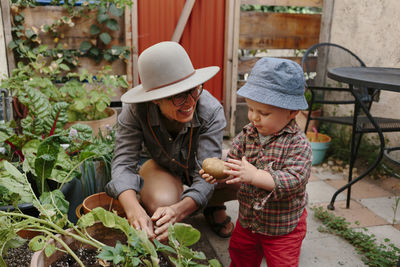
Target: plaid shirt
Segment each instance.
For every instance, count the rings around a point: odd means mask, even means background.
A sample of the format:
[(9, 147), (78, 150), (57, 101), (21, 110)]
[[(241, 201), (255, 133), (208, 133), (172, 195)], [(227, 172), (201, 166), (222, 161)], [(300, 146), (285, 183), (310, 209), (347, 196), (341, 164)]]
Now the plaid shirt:
[(240, 159), (245, 156), (248, 161), (256, 167), (269, 172), (272, 176), (276, 185), (273, 191), (269, 191), (244, 183), (242, 184), (238, 194), (239, 204), (239, 221), (242, 226), (256, 233), (274, 236), (288, 234), (296, 227), (306, 205), (308, 197), (306, 191), (306, 186), (311, 172), (312, 154), (310, 144), (302, 130), (298, 127), (293, 119), (288, 125), (279, 132), (273, 135), (265, 144), (261, 144), (259, 138), (256, 128), (251, 124), (246, 125), (241, 133), (237, 135), (233, 141), (233, 145), (228, 155), (229, 158)]

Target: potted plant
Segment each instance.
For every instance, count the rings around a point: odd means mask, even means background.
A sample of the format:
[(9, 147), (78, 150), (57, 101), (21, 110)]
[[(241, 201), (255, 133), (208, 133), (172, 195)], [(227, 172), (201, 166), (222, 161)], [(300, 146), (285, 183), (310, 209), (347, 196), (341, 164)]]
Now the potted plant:
[(93, 129), (93, 135), (98, 136), (100, 130), (104, 134), (108, 134), (109, 130), (116, 124), (117, 118), (117, 114), (116, 110), (109, 107), (111, 103), (111, 97), (116, 94), (114, 92), (118, 87), (127, 88), (128, 84), (123, 76), (111, 75), (111, 66), (107, 66), (95, 75), (90, 73), (85, 69), (80, 73), (70, 73), (67, 75), (68, 81), (60, 89), (62, 99), (70, 104), (67, 111), (68, 120), (69, 122), (64, 126), (67, 128), (76, 123), (87, 124)]
[[(4, 140), (4, 145), (11, 155), (14, 154), (18, 155), (17, 160), (11, 156), (6, 157), (13, 160), (13, 164), (18, 168), (26, 172), (37, 196), (38, 196), (55, 189), (66, 189), (62, 192), (66, 194), (68, 189), (72, 189), (69, 184), (74, 178), (79, 176), (79, 168), (81, 164), (91, 156), (89, 153), (81, 154), (76, 153), (72, 155), (71, 151), (77, 148), (84, 152), (85, 143), (91, 136), (90, 127), (82, 125), (81, 129), (89, 130), (85, 139), (79, 139), (76, 137), (71, 137), (59, 135), (53, 135), (43, 139), (29, 139), (26, 133), (21, 135), (15, 134), (10, 135)], [(25, 187), (17, 180), (10, 179), (10, 175), (2, 167), (0, 170), (1, 175), (0, 182), (0, 187), (3, 193), (0, 199), (2, 206), (1, 210), (10, 210), (10, 205), (21, 208), (32, 209), (32, 200), (31, 196)], [(71, 143), (76, 142), (67, 148), (62, 147), (67, 143)], [(80, 129), (77, 124), (76, 128)], [(19, 199), (18, 195), (22, 195)]]
[[(200, 232), (188, 225), (178, 223), (169, 226), (169, 246), (162, 244), (156, 240), (151, 242), (144, 231), (139, 231), (130, 226), (129, 222), (115, 213), (107, 211), (102, 208), (96, 208), (89, 213), (81, 217), (76, 225), (67, 220), (63, 211), (63, 195), (56, 191), (50, 192), (38, 200), (31, 189), (32, 197), (36, 206), (42, 215), (38, 218), (17, 212), (8, 212), (0, 211), (0, 234), (0, 255), (4, 254), (8, 248), (20, 246), (27, 241), (16, 235), (17, 231), (27, 229), (41, 233), (29, 241), (29, 247), (34, 251), (38, 251), (32, 258), (31, 266), (47, 266), (63, 254), (67, 253), (71, 255), (80, 266), (84, 266), (74, 251), (74, 247), (89, 246), (98, 251), (98, 257), (104, 261), (111, 261), (115, 264), (121, 264), (125, 266), (136, 266), (141, 263), (151, 266), (158, 266), (159, 261), (157, 251), (168, 253), (170, 261), (179, 266), (193, 266), (199, 260), (205, 260), (205, 253), (193, 251), (189, 247), (200, 239)], [(8, 162), (4, 162), (5, 169), (13, 178), (23, 182), (27, 187), (31, 188), (26, 176)], [(103, 243), (107, 237), (116, 240), (116, 244)], [(209, 261), (210, 266), (221, 266), (217, 260)], [(110, 235), (116, 231), (120, 233), (118, 237)], [(0, 265), (5, 266), (4, 260), (0, 257)], [(100, 234), (101, 240), (97, 239), (97, 234)], [(121, 239), (125, 239), (128, 241), (123, 243)], [(98, 221), (103, 226), (98, 226)]]
[(313, 132), (307, 132), (307, 137), (309, 140), (311, 145), (313, 158), (312, 163), (312, 165), (316, 165), (322, 163), (324, 159), (326, 152), (330, 145), (331, 139), (329, 136), (318, 132), (314, 126), (313, 128)]
[[(68, 66), (62, 63), (62, 59), (50, 61), (40, 54), (48, 48), (45, 46), (41, 46), (29, 53), (29, 63), (25, 64), (20, 62), (9, 78), (6, 78), (1, 81), (1, 87), (8, 88), (11, 92), (13, 97), (16, 123), (21, 130), (27, 125), (20, 125), (20, 120), (28, 121), (27, 116), (33, 113), (32, 109), (36, 108), (35, 113), (41, 112), (42, 117), (45, 119), (50, 112), (49, 106), (59, 109), (61, 116), (57, 117), (57, 124), (56, 130), (63, 127), (67, 128), (76, 123), (83, 123), (89, 125), (92, 129), (94, 137), (98, 135), (100, 129), (105, 135), (116, 122), (117, 114), (115, 110), (110, 108), (111, 98), (117, 88), (127, 88), (127, 83), (124, 77), (111, 74), (111, 67), (107, 66), (96, 74), (93, 74), (84, 69), (79, 73), (71, 72), (67, 74), (66, 80), (61, 76), (64, 71), (70, 70)], [(28, 113), (28, 106), (32, 110)], [(29, 118), (31, 122), (34, 119)]]
[[(52, 189), (61, 188), (72, 180), (80, 175), (80, 166), (85, 162), (91, 159), (106, 158), (112, 149), (113, 144), (98, 141), (94, 142), (92, 138), (92, 130), (88, 125), (76, 124), (66, 131), (63, 127), (66, 121), (68, 105), (64, 102), (50, 103), (43, 93), (27, 85), (25, 97), (21, 98), (21, 103), (30, 107), (27, 111), (25, 118), (20, 119), (21, 128), (17, 127), (17, 121), (12, 121), (0, 124), (0, 141), (5, 151), (1, 156), (3, 160), (9, 160), (16, 166), (28, 174), (38, 196)], [(16, 201), (11, 197), (21, 189), (21, 184), (12, 183), (0, 168), (1, 175), (0, 184), (3, 193), (1, 199), (2, 205), (7, 206), (13, 204), (27, 204), (32, 207), (30, 200), (27, 196)]]

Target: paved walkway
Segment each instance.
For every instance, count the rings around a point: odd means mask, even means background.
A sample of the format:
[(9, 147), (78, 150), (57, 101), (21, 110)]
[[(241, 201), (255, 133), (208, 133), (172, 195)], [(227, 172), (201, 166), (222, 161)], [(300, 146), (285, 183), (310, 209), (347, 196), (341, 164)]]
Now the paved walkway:
[[(400, 197), (400, 179), (392, 178), (375, 181), (366, 178), (352, 186), (352, 197), (349, 210), (345, 208), (346, 190), (336, 198), (334, 214), (343, 217), (351, 223), (351, 227), (366, 227), (371, 234), (375, 234), (377, 240), (383, 242), (384, 238), (389, 238), (390, 242), (400, 248), (400, 208), (394, 213), (395, 202), (396, 196)], [(320, 267), (347, 266), (351, 267), (364, 266), (360, 256), (348, 242), (332, 234), (322, 233), (316, 229), (323, 224), (315, 218), (312, 210), (308, 207), (308, 231), (302, 246), (300, 261), (300, 267)], [(331, 171), (320, 166), (314, 166), (307, 188), (309, 196), (309, 206), (322, 205), (325, 209), (335, 191), (346, 183), (345, 175)], [(209, 229), (203, 216), (199, 214), (191, 219), (194, 226), (201, 231), (204, 241), (202, 242), (203, 246), (211, 246), (217, 257), (224, 267), (229, 266), (230, 260), (228, 250), (229, 239), (220, 238)], [(232, 201), (227, 204), (227, 212), (235, 222), (238, 214), (238, 201)], [(267, 266), (264, 262), (262, 266)], [(359, 225), (354, 224), (358, 221)]]

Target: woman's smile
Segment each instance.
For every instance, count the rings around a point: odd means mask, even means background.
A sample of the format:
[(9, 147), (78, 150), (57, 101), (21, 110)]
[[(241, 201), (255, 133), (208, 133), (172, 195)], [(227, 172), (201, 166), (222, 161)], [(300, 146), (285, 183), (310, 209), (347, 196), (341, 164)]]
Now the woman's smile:
[(188, 107), (184, 107), (179, 109), (178, 112), (182, 113), (183, 115), (188, 116), (192, 115), (192, 114), (194, 111), (194, 107), (192, 106)]

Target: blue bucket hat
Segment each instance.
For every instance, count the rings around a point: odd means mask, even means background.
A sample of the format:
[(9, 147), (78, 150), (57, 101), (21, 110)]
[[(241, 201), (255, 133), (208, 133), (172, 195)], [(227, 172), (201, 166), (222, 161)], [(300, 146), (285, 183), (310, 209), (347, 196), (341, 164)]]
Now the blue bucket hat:
[(304, 73), (301, 67), (293, 61), (285, 59), (264, 57), (257, 61), (251, 72), (245, 85), (240, 88), (236, 93), (241, 96), (257, 102), (274, 106), (291, 110), (303, 110), (308, 108), (308, 105), (304, 95), (305, 82)]

